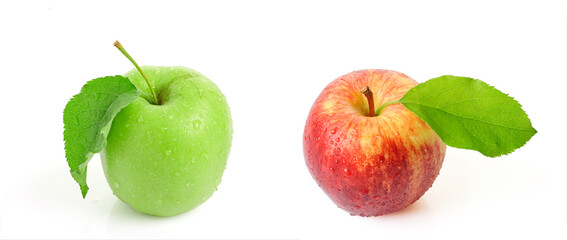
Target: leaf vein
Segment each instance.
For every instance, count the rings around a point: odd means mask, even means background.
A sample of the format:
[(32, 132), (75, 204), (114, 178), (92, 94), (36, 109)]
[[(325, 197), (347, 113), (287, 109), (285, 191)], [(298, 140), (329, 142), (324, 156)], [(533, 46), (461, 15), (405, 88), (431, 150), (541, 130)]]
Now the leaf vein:
[(408, 101), (404, 101), (402, 98), (401, 103), (406, 103), (418, 105), (438, 110), (454, 116), (475, 121), (487, 124), (492, 125), (503, 128), (516, 130), (521, 131), (530, 131), (529, 127), (527, 129), (512, 127), (503, 125), (496, 123), (485, 121), (481, 119), (478, 119), (460, 115), (445, 110), (434, 106), (428, 105), (421, 103)]

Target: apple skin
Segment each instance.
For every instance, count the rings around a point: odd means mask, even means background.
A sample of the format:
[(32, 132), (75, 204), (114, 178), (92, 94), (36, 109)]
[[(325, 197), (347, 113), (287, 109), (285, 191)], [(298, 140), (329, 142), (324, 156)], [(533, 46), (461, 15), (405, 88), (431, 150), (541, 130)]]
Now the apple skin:
[(232, 121), (229, 107), (224, 96), (216, 85), (201, 74), (191, 69), (183, 67), (165, 67), (143, 66), (143, 70), (153, 84), (162, 105), (149, 104), (150, 94), (149, 88), (139, 72), (135, 69), (124, 75), (142, 92), (141, 96), (119, 112), (114, 119), (107, 138), (107, 144), (101, 152), (101, 160), (106, 179), (114, 194), (121, 200), (140, 212), (158, 216), (172, 216), (188, 211), (205, 202), (216, 190), (221, 181), (231, 146), (232, 136)]
[(405, 208), (420, 198), (431, 186), (439, 173), (445, 154), (446, 146), (434, 131), (423, 121), (401, 104), (392, 104), (383, 109), (379, 116), (368, 117), (368, 101), (360, 91), (367, 86), (373, 91), (375, 106), (379, 107), (383, 103), (399, 99), (411, 88), (417, 85), (416, 81), (401, 73), (389, 70), (360, 70), (342, 76), (330, 83), (320, 94), (313, 105), (308, 116), (304, 130), (304, 155), (307, 167), (315, 181), (337, 206), (353, 215), (366, 216), (378, 216), (398, 211)]

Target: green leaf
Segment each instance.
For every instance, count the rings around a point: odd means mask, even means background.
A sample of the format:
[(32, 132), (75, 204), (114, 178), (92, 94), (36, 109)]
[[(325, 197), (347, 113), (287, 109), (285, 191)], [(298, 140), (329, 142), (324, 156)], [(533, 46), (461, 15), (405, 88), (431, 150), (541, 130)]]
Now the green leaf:
[(530, 120), (517, 101), (508, 95), (481, 81), (472, 78), (451, 76), (447, 75), (432, 79), (416, 86), (408, 91), (399, 101), (408, 109), (413, 112), (428, 124), (440, 137), (447, 145), (459, 148), (476, 150), (489, 157), (494, 157), (510, 153), (524, 145), (537, 131), (533, 128)]
[(76, 95), (67, 103), (63, 114), (65, 149), (66, 157), (70, 170), (72, 176), (79, 185), (83, 198), (86, 196), (88, 189), (86, 178), (87, 165), (94, 153), (100, 152), (106, 143), (106, 137), (110, 129), (111, 123), (117, 113), (140, 95), (140, 91), (126, 78), (121, 76), (108, 76), (89, 81), (82, 88), (80, 93)]

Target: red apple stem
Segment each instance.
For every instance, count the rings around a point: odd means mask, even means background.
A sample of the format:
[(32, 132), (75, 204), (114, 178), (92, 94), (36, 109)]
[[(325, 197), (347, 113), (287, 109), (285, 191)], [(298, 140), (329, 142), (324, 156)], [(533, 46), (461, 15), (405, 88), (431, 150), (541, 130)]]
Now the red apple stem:
[(119, 41), (115, 41), (114, 46), (118, 48), (119, 51), (123, 53), (123, 55), (125, 55), (127, 59), (131, 61), (136, 68), (141, 74), (145, 80), (150, 90), (153, 100), (152, 104), (157, 105), (159, 105), (159, 101), (158, 100), (157, 95), (153, 87), (145, 74), (139, 66), (133, 59), (126, 51), (122, 46)]
[(375, 115), (375, 110), (374, 103), (373, 94), (369, 87), (367, 85), (365, 88), (361, 90), (361, 93), (365, 95), (367, 99), (369, 107), (369, 111), (368, 116), (370, 117), (374, 117)]

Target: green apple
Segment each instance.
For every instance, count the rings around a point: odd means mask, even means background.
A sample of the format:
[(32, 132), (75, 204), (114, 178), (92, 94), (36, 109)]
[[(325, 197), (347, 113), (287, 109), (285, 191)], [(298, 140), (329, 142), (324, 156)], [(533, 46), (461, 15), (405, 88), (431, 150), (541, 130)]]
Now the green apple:
[[(101, 152), (101, 161), (106, 178), (114, 194), (121, 200), (140, 212), (160, 216), (172, 216), (191, 210), (203, 203), (216, 191), (226, 166), (231, 144), (233, 131), (230, 110), (225, 97), (214, 83), (197, 71), (184, 67), (166, 67), (144, 66), (141, 71), (133, 70), (124, 75), (142, 92), (140, 96), (117, 114), (111, 126), (105, 147)], [(145, 73), (154, 90), (153, 94), (141, 73)], [(157, 103), (151, 100), (157, 97)]]

